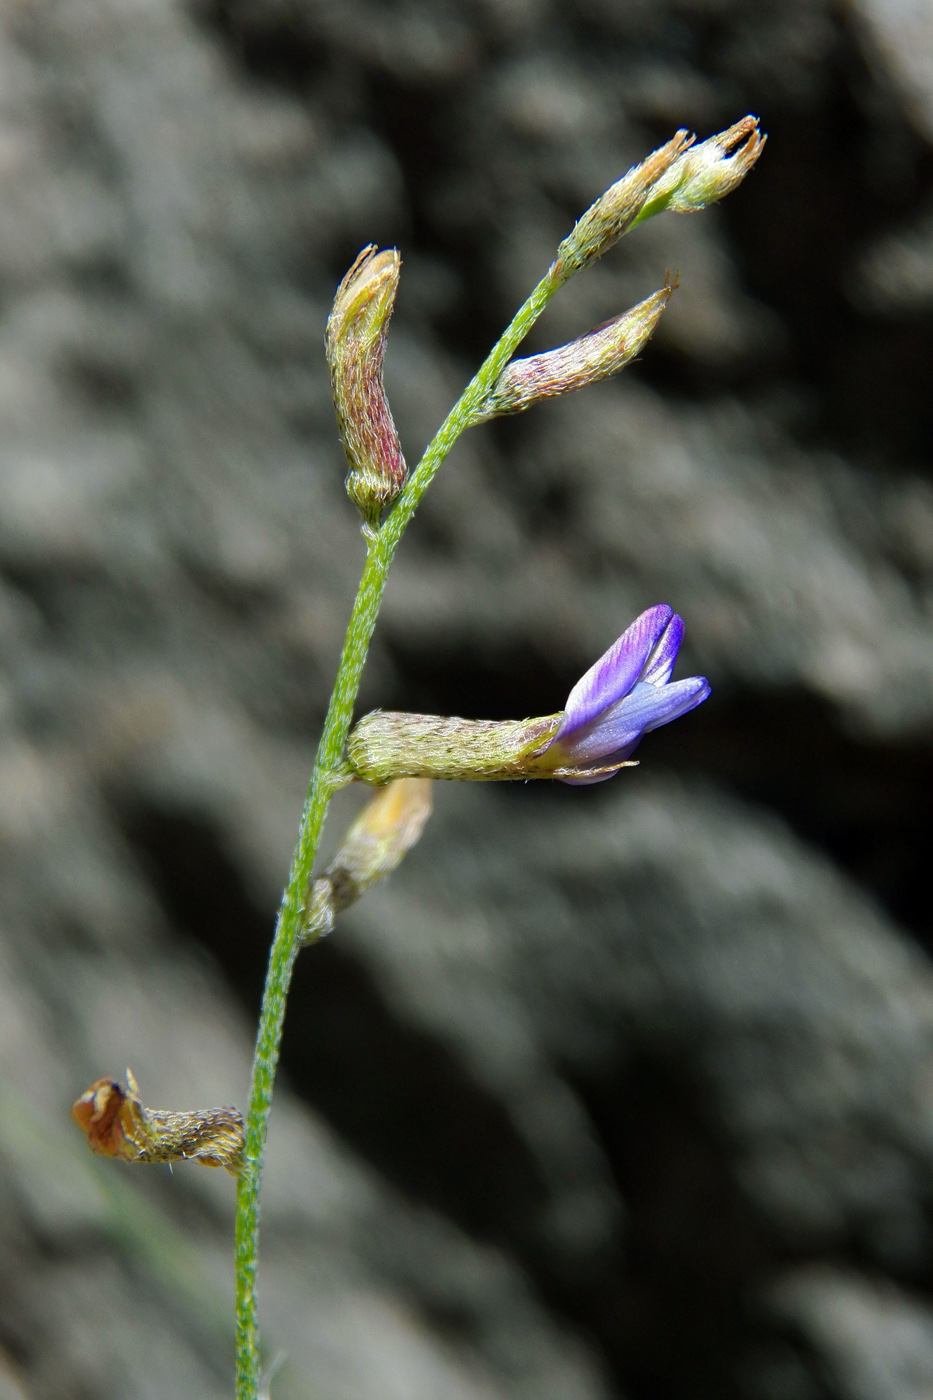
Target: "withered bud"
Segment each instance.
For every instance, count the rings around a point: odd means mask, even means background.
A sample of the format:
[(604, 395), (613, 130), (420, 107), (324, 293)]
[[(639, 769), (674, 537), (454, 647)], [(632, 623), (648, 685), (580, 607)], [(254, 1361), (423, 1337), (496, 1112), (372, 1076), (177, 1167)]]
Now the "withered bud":
[(383, 385), (383, 362), (387, 332), (400, 276), (401, 259), (395, 249), (378, 251), (373, 244), (363, 249), (339, 285), (326, 329), (326, 350), (339, 429), (350, 467), (346, 482), (348, 494), (359, 509), (367, 526), (376, 527), (385, 509), (395, 501), (405, 484), (407, 469)]
[(72, 1115), (87, 1136), (90, 1148), (95, 1153), (136, 1163), (156, 1163), (191, 1160), (213, 1167), (224, 1167), (234, 1176), (242, 1169), (244, 1140), (242, 1117), (236, 1109), (228, 1107), (187, 1112), (176, 1112), (144, 1107), (140, 1101), (138, 1086), (132, 1072), (127, 1068), (125, 1090), (118, 1082), (105, 1078), (97, 1081), (73, 1104)]
[(432, 809), (431, 783), (422, 777), (402, 777), (390, 782), (373, 797), (347, 832), (337, 855), (324, 874), (312, 884), (302, 942), (307, 943), (332, 931), (336, 914), (356, 902), (368, 888), (394, 871), (419, 838)]
[(633, 167), (607, 190), (580, 218), (569, 235), (560, 245), (552, 273), (561, 283), (600, 257), (613, 246), (634, 223), (657, 182), (692, 143), (695, 138), (685, 130), (679, 130), (671, 140)]
[(664, 287), (631, 309), (570, 343), (542, 354), (510, 362), (494, 386), (482, 415), (486, 418), (524, 411), (539, 400), (573, 391), (616, 374), (638, 354), (652, 334), (676, 284), (670, 281)]
[(767, 138), (759, 130), (759, 119), (749, 114), (726, 130), (686, 150), (655, 183), (633, 223), (637, 224), (656, 214), (667, 210), (678, 213), (696, 212), (722, 199), (738, 186), (756, 163)]

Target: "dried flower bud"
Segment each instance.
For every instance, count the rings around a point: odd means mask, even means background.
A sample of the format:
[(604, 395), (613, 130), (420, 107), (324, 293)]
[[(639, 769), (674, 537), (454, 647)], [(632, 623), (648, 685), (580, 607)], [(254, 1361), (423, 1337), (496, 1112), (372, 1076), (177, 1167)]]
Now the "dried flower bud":
[(508, 364), (492, 390), (481, 418), (524, 411), (539, 400), (569, 392), (616, 374), (636, 356), (650, 337), (672, 293), (675, 283), (668, 282), (666, 286), (630, 310), (564, 346), (539, 355), (513, 361)]
[(96, 1081), (73, 1105), (72, 1115), (88, 1137), (88, 1144), (93, 1152), (135, 1163), (153, 1163), (194, 1160), (208, 1166), (222, 1166), (235, 1176), (242, 1167), (244, 1139), (241, 1114), (232, 1107), (180, 1113), (143, 1107), (140, 1101), (138, 1086), (130, 1069), (126, 1071), (127, 1088), (107, 1078)]
[(336, 914), (356, 902), (369, 887), (394, 871), (419, 838), (432, 809), (431, 783), (422, 777), (400, 777), (383, 788), (373, 797), (347, 832), (337, 855), (324, 874), (312, 884), (303, 939), (306, 943), (331, 932)]
[(553, 274), (562, 282), (600, 257), (613, 246), (634, 223), (657, 182), (690, 145), (694, 139), (686, 130), (679, 130), (671, 140), (633, 167), (607, 190), (580, 218), (567, 238), (560, 244)]
[(400, 276), (401, 259), (395, 249), (379, 251), (372, 245), (363, 249), (339, 285), (326, 330), (326, 349), (339, 428), (350, 468), (346, 482), (347, 490), (368, 525), (376, 527), (384, 510), (397, 498), (405, 483), (407, 469), (384, 389), (382, 374), (386, 336)]
[(633, 223), (637, 224), (658, 213), (667, 210), (679, 213), (696, 212), (720, 200), (738, 186), (758, 160), (767, 138), (758, 129), (759, 118), (749, 115), (726, 130), (685, 151), (655, 183)]

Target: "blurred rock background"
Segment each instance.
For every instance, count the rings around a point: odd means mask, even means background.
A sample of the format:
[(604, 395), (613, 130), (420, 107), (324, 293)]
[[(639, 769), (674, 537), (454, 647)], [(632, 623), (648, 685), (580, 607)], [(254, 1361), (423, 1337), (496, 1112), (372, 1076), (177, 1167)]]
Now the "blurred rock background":
[[(929, 850), (933, 819), (933, 17), (918, 0), (127, 0), (9, 0), (0, 13), (0, 1111), (0, 1397), (9, 1400), (147, 1400), (231, 1395), (231, 1180), (201, 1169), (134, 1170), (92, 1158), (69, 1118), (70, 1101), (94, 1079), (133, 1066), (147, 1102), (180, 1108), (245, 1101), (252, 1032), (271, 929), (361, 553), (323, 371), (322, 330), (335, 283), (363, 242), (397, 243), (405, 263), (387, 363), (394, 412), (411, 460), (583, 207), (678, 125), (710, 134), (751, 109), (771, 134), (760, 169), (718, 210), (650, 223), (562, 293), (533, 340), (552, 345), (647, 295), (675, 268), (682, 284), (641, 362), (617, 381), (471, 434), (433, 487), (400, 552), (361, 703), (494, 717), (547, 713), (640, 608), (669, 600), (688, 620), (682, 674), (708, 673), (714, 698), (642, 747), (642, 767), (596, 789), (445, 787), (424, 839), (398, 875), (298, 964), (264, 1200), (262, 1307), (277, 1400), (923, 1400), (933, 1394), (933, 995)], [(333, 812), (330, 846), (361, 799), (348, 792)]]

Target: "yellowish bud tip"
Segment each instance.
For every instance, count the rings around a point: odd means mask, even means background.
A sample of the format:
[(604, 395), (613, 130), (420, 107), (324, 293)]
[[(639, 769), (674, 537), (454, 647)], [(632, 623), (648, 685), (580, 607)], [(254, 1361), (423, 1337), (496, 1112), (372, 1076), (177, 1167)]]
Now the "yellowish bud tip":
[(402, 777), (388, 783), (375, 794), (346, 833), (337, 855), (323, 876), (312, 883), (308, 901), (303, 941), (307, 943), (330, 932), (337, 913), (353, 904), (368, 888), (394, 871), (419, 839), (432, 809), (432, 783), (425, 777)]
[(391, 782), (373, 797), (347, 835), (345, 850), (358, 841), (362, 846), (372, 842), (387, 842), (406, 851), (419, 837), (432, 808), (431, 783), (423, 779), (409, 778)]
[(327, 325), (325, 341), (337, 419), (350, 468), (346, 489), (368, 525), (376, 526), (385, 509), (399, 496), (408, 471), (383, 386), (382, 372), (386, 338), (400, 276), (401, 259), (395, 249), (378, 251), (372, 245), (362, 250), (340, 284)]

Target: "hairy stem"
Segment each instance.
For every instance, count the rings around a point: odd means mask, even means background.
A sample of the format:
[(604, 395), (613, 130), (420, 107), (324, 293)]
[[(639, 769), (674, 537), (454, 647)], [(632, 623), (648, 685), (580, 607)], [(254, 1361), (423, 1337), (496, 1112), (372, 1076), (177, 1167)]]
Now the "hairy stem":
[(245, 1132), (244, 1167), (238, 1178), (236, 1225), (236, 1400), (259, 1400), (260, 1358), (255, 1284), (258, 1254), (259, 1195), (263, 1158), (288, 992), (305, 916), (305, 900), (327, 809), (333, 792), (343, 779), (343, 755), (362, 673), (394, 553), (418, 503), (457, 439), (476, 420), (480, 407), (516, 349), (560, 285), (559, 273), (552, 267), (516, 315), (432, 440), (383, 526), (370, 538), (366, 561), (350, 620), (300, 825), (298, 841), (278, 917), (263, 994)]

